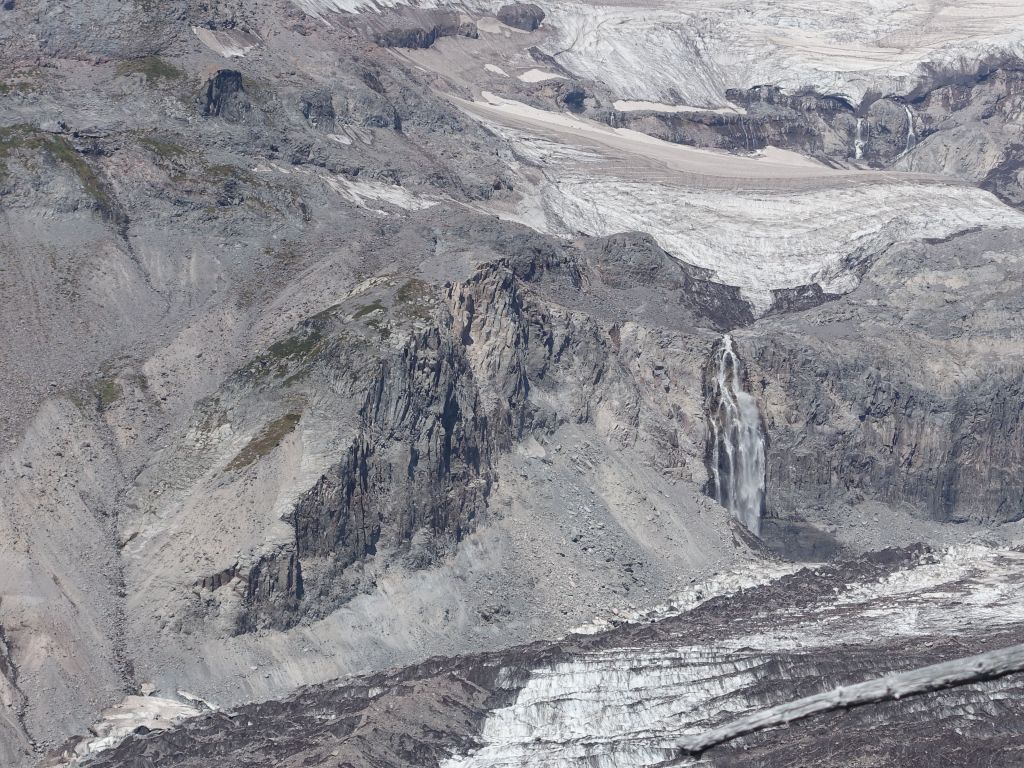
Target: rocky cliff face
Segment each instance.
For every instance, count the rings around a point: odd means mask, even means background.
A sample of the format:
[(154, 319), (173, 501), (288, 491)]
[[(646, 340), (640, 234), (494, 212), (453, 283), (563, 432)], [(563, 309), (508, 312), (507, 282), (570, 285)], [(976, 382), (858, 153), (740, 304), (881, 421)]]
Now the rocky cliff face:
[[(355, 436), (343, 455), (300, 495), (285, 518), (295, 535), (283, 550), (264, 557), (249, 572), (239, 631), (290, 627), (300, 620), (321, 618), (374, 585), (365, 578), (363, 564), (368, 558), (423, 568), (451, 555), (487, 514), (492, 487), (498, 481), (497, 456), (528, 436), (548, 439), (562, 424), (606, 423), (622, 446), (652, 440), (666, 468), (685, 460), (677, 437), (665, 437), (666, 426), (643, 424), (644, 396), (626, 362), (631, 353), (618, 326), (550, 303), (553, 295), (582, 297), (591, 281), (613, 292), (663, 286), (688, 307), (698, 325), (713, 325), (731, 319), (749, 319), (749, 310), (736, 294), (692, 268), (676, 264), (648, 238), (625, 235), (586, 244), (582, 251), (564, 250), (538, 239), (536, 251), (516, 248), (508, 258), (481, 266), (467, 281), (447, 285), (443, 293), (415, 278), (368, 304), (338, 306), (308, 322), (304, 337), (321, 350), (285, 380), (293, 380), (316, 368), (330, 370), (337, 396), (363, 400), (357, 411)], [(352, 343), (337, 321), (346, 316), (379, 331), (383, 345), (375, 352)]]
[(840, 97), (816, 93), (810, 87), (799, 93), (784, 93), (778, 87), (760, 86), (748, 90), (728, 89), (727, 97), (732, 107), (715, 110), (674, 112), (660, 111), (656, 105), (624, 111), (612, 109), (607, 96), (590, 106), (589, 112), (615, 126), (631, 128), (676, 143), (751, 153), (769, 146), (787, 148), (832, 164), (883, 168), (892, 167), (977, 181), (1016, 206), (1021, 202), (1020, 184), (1017, 175), (1020, 164), (1021, 67), (1018, 61), (1010, 59), (980, 64), (977, 70), (940, 72), (922, 80), (907, 94), (881, 96), (869, 94), (857, 104)]
[[(448, 553), (476, 526), (478, 516), (485, 511), (493, 477), (492, 453), (509, 444), (510, 434), (501, 428), (502, 414), (482, 408), (460, 344), (434, 328), (416, 333), (371, 373), (357, 436), (341, 461), (332, 467), (297, 502), (291, 516), (295, 531), (295, 558), (304, 565), (304, 579), (291, 578), (289, 595), (303, 608), (311, 602), (313, 615), (324, 615), (354, 595), (360, 580), (345, 571), (378, 551), (391, 557), (407, 557), (418, 566), (430, 565)], [(268, 595), (258, 590), (249, 600), (257, 609)]]
[[(809, 626), (772, 633), (772, 599), (785, 611), (819, 610), (778, 590), (716, 609), (674, 635), (665, 623), (631, 636), (631, 652), (549, 641), (599, 617), (638, 616), (688, 583), (743, 568), (763, 575), (782, 556), (819, 561), (897, 543), (1013, 540), (1021, 513), (1021, 400), (1019, 196), (1020, 82), (1013, 56), (978, 57), (1022, 23), (1013, 15), (975, 20), (969, 39), (949, 27), (948, 13), (852, 14), (841, 4), (812, 18), (788, 2), (623, 9), (587, 4), (373, 8), (348, 0), (127, 3), (14, 1), (0, 12), (0, 704), (0, 764), (13, 763), (88, 730), (100, 712), (115, 711), (122, 725), (93, 727), (100, 742), (145, 710), (183, 712), (287, 697), (303, 686), (441, 657), (476, 656), (356, 684), (334, 698), (272, 702), (251, 722), (211, 714), (202, 726), (225, 753), (251, 743), (246, 760), (299, 761), (290, 739), (346, 738), (300, 760), (432, 764), (482, 745), (489, 713), (508, 707), (492, 746), (495, 761), (664, 756), (664, 746), (633, 739), (648, 726), (599, 703), (587, 711), (614, 728), (621, 745), (595, 743), (566, 700), (614, 687), (640, 658), (646, 689), (707, 696), (727, 677), (742, 707), (771, 687), (744, 689), (750, 659), (713, 650), (716, 675), (672, 649), (699, 636), (709, 648), (743, 622), (766, 633), (755, 662), (781, 677), (795, 669), (768, 647)], [(729, 332), (766, 445), (766, 504), (758, 541), (707, 494), (718, 404), (705, 385)], [(541, 728), (515, 702), (532, 678), (536, 704), (559, 717), (538, 746), (515, 730)], [(139, 764), (201, 758), (138, 733), (129, 756)], [(844, 45), (892, 27), (891, 73)], [(855, 673), (820, 649), (791, 678), (808, 683), (817, 669)], [(790, 10), (824, 46), (791, 38)], [(560, 743), (559, 722), (586, 742)], [(504, 657), (478, 655), (508, 645), (525, 646)], [(424, 707), (388, 709), (403, 694)], [(864, 583), (892, 574), (868, 568)], [(918, 66), (933, 54), (949, 66)]]
[[(943, 243), (924, 243), (890, 252), (873, 264), (858, 290), (808, 312), (764, 321), (754, 326), (745, 342), (749, 361), (758, 367), (753, 381), (764, 399), (769, 431), (769, 507), (782, 517), (830, 507), (854, 509), (866, 499), (911, 506), (918, 514), (944, 521), (1010, 522), (1024, 516), (1024, 490), (1013, 468), (1021, 461), (1021, 366), (1012, 328), (1021, 309), (1019, 292), (1009, 286), (1020, 284), (1019, 264), (1005, 249), (1013, 247), (1004, 235), (966, 234)], [(862, 334), (839, 331), (841, 326), (862, 329)], [(891, 326), (879, 327), (882, 317), (891, 317)], [(916, 303), (926, 294), (925, 307)]]
[(26, 736), (23, 722), (25, 701), (24, 696), (18, 688), (17, 670), (13, 663), (11, 649), (1, 626), (0, 629), (0, 708), (0, 758), (9, 764), (13, 765), (25, 760), (31, 753), (31, 746)]

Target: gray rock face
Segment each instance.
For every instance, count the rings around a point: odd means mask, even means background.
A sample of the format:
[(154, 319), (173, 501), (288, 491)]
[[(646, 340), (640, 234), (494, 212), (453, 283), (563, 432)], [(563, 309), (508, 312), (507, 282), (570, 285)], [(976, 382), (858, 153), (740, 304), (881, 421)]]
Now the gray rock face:
[(219, 70), (211, 79), (207, 81), (202, 109), (202, 115), (209, 117), (221, 117), (230, 122), (237, 122), (244, 119), (247, 114), (251, 109), (250, 103), (245, 93), (241, 73), (235, 70)]
[(499, 20), (509, 26), (527, 31), (533, 31), (539, 28), (546, 15), (543, 9), (534, 3), (521, 3), (517, 2), (500, 7), (496, 15)]
[[(508, 444), (508, 434), (489, 426), (490, 419), (501, 421), (501, 413), (484, 413), (458, 342), (432, 329), (413, 336), (393, 357), (384, 360), (371, 380), (360, 414), (360, 433), (341, 462), (334, 466), (297, 502), (293, 513), (296, 557), (305, 563), (305, 580), (291, 579), (289, 595), (301, 600), (300, 583), (315, 614), (324, 615), (355, 595), (357, 585), (344, 573), (350, 566), (381, 550), (412, 557), (420, 567), (429, 565), (451, 550), (475, 527), (479, 515), (485, 510), (493, 474), (491, 455), (497, 442)], [(259, 589), (249, 599), (256, 608), (269, 592)], [(413, 542), (422, 541), (421, 532), (427, 535), (425, 549), (409, 552)]]
[[(350, 379), (346, 397), (360, 400), (357, 434), (344, 454), (296, 503), (288, 518), (295, 537), (284, 550), (265, 556), (247, 573), (246, 607), (238, 622), (239, 631), (289, 627), (303, 619), (323, 617), (366, 590), (362, 563), (369, 558), (400, 560), (415, 568), (429, 567), (448, 554), (486, 518), (498, 455), (531, 433), (551, 433), (561, 422), (587, 423), (610, 394), (636, 389), (627, 372), (613, 361), (622, 333), (615, 325), (607, 329), (584, 314), (563, 316), (544, 295), (557, 288), (578, 294), (586, 281), (600, 282), (616, 293), (626, 290), (663, 290), (692, 312), (695, 324), (712, 325), (735, 318), (750, 320), (749, 309), (734, 290), (710, 281), (702, 271), (675, 262), (648, 237), (630, 234), (599, 240), (578, 254), (561, 252), (545, 239), (538, 239), (539, 253), (510, 242), (512, 258), (482, 266), (469, 280), (450, 285), (441, 297), (428, 285), (412, 279), (388, 297), (353, 308), (340, 306), (306, 323), (301, 342), (321, 351), (288, 378), (306, 376), (312, 367), (327, 366), (336, 380), (358, 369), (363, 374)], [(351, 315), (377, 329), (390, 344), (378, 357), (347, 339), (334, 319)], [(621, 417), (626, 440), (636, 441), (647, 428), (637, 415), (639, 392), (633, 391)], [(663, 447), (668, 457), (680, 447), (670, 437)], [(434, 326), (427, 330), (416, 329), (424, 321)]]
[(2, 626), (0, 626), (0, 759), (6, 764), (15, 765), (27, 759), (31, 754), (31, 748), (25, 733), (23, 724), (25, 701), (24, 694), (18, 689), (17, 669), (12, 660), (9, 646)]
[(0, 61), (8, 65), (30, 61), (36, 56), (78, 59), (141, 59), (155, 55), (181, 37), (183, 31), (180, 24), (188, 4), (182, 0), (172, 0), (155, 6), (130, 3), (101, 4), (72, 0), (59, 6), (59, 12), (54, 13), (55, 7), (42, 0), (3, 0), (4, 24), (0, 32)]
[[(893, 250), (871, 266), (860, 289), (805, 313), (763, 321), (752, 327), (747, 348), (766, 401), (770, 438), (769, 507), (782, 516), (843, 500), (853, 506), (866, 497), (889, 503), (908, 503), (921, 514), (945, 521), (1009, 522), (1024, 517), (1024, 488), (1015, 469), (1021, 460), (1023, 369), (1015, 351), (1016, 319), (1024, 308), (1017, 286), (1024, 279), (1007, 236), (968, 233), (949, 241)], [(876, 328), (884, 315), (893, 318), (886, 331), (874, 330), (870, 339), (854, 329)], [(953, 288), (965, 274), (974, 276), (969, 285)]]
[[(706, 112), (668, 114), (642, 111), (612, 112), (608, 121), (614, 125), (633, 128), (676, 143), (750, 152), (770, 145), (789, 148), (812, 156), (844, 160), (852, 156), (856, 119), (853, 106), (840, 98), (810, 92), (797, 95), (784, 94), (778, 88), (763, 86), (746, 91), (728, 90), (729, 100), (743, 110), (743, 114)], [(896, 155), (885, 155), (887, 160)]]
[[(552, 41), (580, 18), (549, 25), (541, 8), (517, 3), (490, 15), (465, 7), (335, 10), (319, 1), (129, 3), (17, 0), (0, 13), (0, 765), (26, 763), (88, 728), (129, 693), (186, 691), (227, 708), (253, 701), (244, 718), (212, 713), (165, 737), (138, 732), (105, 759), (143, 766), (206, 761), (432, 765), (482, 744), (483, 723), (556, 660), (584, 659), (583, 677), (555, 677), (568, 693), (541, 699), (551, 723), (580, 723), (560, 706), (619, 689), (639, 648), (644, 674), (677, 673), (705, 693), (724, 679), (740, 687), (736, 706), (813, 683), (822, 675), (874, 673), (881, 659), (922, 660), (917, 636), (878, 646), (840, 632), (809, 652), (775, 647), (815, 628), (778, 622), (821, 609), (850, 626), (863, 616), (846, 602), (810, 605), (803, 598), (905, 577), (879, 562), (712, 605), (690, 623), (636, 627), (604, 639), (551, 642), (581, 624), (668, 600), (690, 581), (775, 569), (778, 556), (819, 561), (896, 543), (1012, 540), (1021, 511), (1021, 252), (1014, 210), (969, 185), (981, 184), (1015, 206), (1020, 200), (1021, 87), (1013, 62), (939, 75), (855, 106), (825, 93), (825, 83), (792, 93), (772, 84), (728, 94), (747, 113), (612, 111), (622, 94), (571, 69), (579, 60)], [(758, 542), (707, 496), (708, 361), (731, 332), (767, 430), (768, 513)], [(728, 235), (745, 247), (744, 264), (773, 278), (830, 248), (831, 229), (872, 231), (880, 200), (915, 200), (827, 275), (808, 274), (761, 298), (685, 261), (734, 266)], [(969, 710), (986, 704), (979, 692), (894, 721), (935, 738), (961, 728), (997, 757), (1007, 745)], [(591, 118), (678, 142), (746, 153), (774, 145), (829, 163), (943, 174), (943, 181), (869, 171), (828, 175), (820, 165), (769, 150), (756, 158), (693, 152), (587, 120)], [(609, 757), (582, 727), (581, 740), (523, 742), (509, 764), (586, 744), (592, 764)], [(940, 197), (953, 229), (973, 226), (947, 242), (910, 240)], [(759, 765), (790, 765), (797, 747), (755, 743)], [(887, 724), (866, 716), (844, 739), (852, 754)], [(690, 641), (701, 642), (721, 675), (672, 655)], [(948, 602), (930, 614), (940, 636), (964, 617)], [(614, 220), (634, 192), (653, 201), (638, 218)], [(864, 657), (830, 662), (836, 648), (865, 643)], [(915, 598), (898, 603), (895, 626), (911, 626)], [(613, 751), (644, 743), (616, 713), (624, 735)], [(827, 744), (806, 731), (801, 740), (827, 761)], [(1007, 601), (981, 612), (979, 622), (1013, 612)], [(765, 635), (755, 654), (732, 653), (750, 638)], [(986, 714), (1018, 717), (1011, 698)], [(294, 692), (359, 672), (359, 681)], [(1009, 620), (971, 643), (1016, 630)], [(714, 217), (727, 237), (702, 238)], [(967, 579), (935, 593), (975, 589)], [(1000, 558), (969, 566), (998, 572)], [(853, 158), (858, 119), (864, 155)]]
[(301, 102), (302, 113), (311, 126), (320, 131), (331, 133), (336, 127), (336, 114), (333, 102), (333, 97), (330, 91), (318, 91), (302, 97)]
[(427, 10), (403, 8), (373, 17), (366, 24), (367, 33), (376, 44), (388, 48), (429, 48), (441, 37), (459, 36), (475, 38), (479, 35), (474, 23), (462, 21), (459, 13), (451, 11)]
[(847, 163), (944, 174), (979, 182), (1016, 206), (1022, 198), (1018, 176), (1021, 137), (1016, 126), (1021, 107), (1022, 89), (1020, 67), (1014, 62), (998, 61), (976, 71), (926, 78), (907, 96), (869, 96), (858, 105), (841, 98), (808, 90), (790, 95), (775, 87), (761, 86), (746, 90), (730, 89), (726, 95), (743, 113), (665, 113), (638, 111), (609, 111), (607, 105), (589, 107), (588, 112), (616, 126), (633, 128), (676, 143), (749, 152), (769, 146), (784, 147), (834, 163)]

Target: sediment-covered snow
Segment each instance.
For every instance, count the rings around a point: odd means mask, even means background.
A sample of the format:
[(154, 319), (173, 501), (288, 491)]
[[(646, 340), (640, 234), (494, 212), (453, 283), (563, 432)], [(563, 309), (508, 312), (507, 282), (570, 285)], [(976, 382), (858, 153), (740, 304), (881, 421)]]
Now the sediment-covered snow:
[(555, 79), (565, 79), (563, 75), (544, 71), (539, 69), (534, 68), (528, 70), (522, 74), (518, 75), (518, 79), (524, 82), (533, 83), (542, 82)]
[(624, 231), (644, 231), (655, 237), (663, 248), (684, 262), (711, 269), (723, 283), (741, 287), (748, 298), (761, 310), (771, 303), (771, 290), (818, 282), (829, 292), (843, 292), (855, 286), (855, 277), (841, 267), (844, 259), (862, 254), (877, 254), (893, 242), (929, 237), (937, 238), (980, 225), (1024, 227), (1024, 215), (1006, 206), (988, 192), (970, 187), (897, 181), (804, 191), (703, 190), (679, 185), (615, 179), (577, 172), (563, 175), (551, 174), (544, 192), (544, 206), (570, 230), (601, 236)]
[(730, 105), (730, 106), (712, 108), (683, 105), (676, 105), (645, 101), (616, 100), (613, 105), (616, 110), (621, 112), (642, 111), (650, 111), (668, 113), (684, 113), (689, 112), (727, 114), (745, 114), (746, 110), (740, 107)]
[[(324, 19), (333, 13), (354, 13), (378, 11), (403, 5), (413, 5), (406, 0), (293, 0), (294, 4), (310, 15), (319, 18)], [(432, 8), (439, 4), (428, 0), (423, 0), (414, 4), (420, 7)]]
[(436, 205), (436, 201), (422, 198), (399, 186), (370, 181), (351, 181), (343, 177), (324, 175), (324, 181), (335, 191), (345, 195), (361, 207), (367, 207), (370, 202), (384, 202), (408, 210), (419, 210)]
[[(75, 749), (76, 758), (84, 758), (115, 746), (136, 729), (142, 727), (152, 730), (166, 729), (187, 718), (192, 717), (211, 707), (206, 703), (195, 706), (177, 700), (160, 697), (131, 695), (125, 697), (122, 702), (104, 711), (99, 721), (90, 729), (94, 737), (80, 742)], [(77, 765), (77, 759), (67, 765)]]
[[(318, 176), (328, 188), (346, 197), (358, 206), (365, 208), (372, 202), (382, 202), (408, 210), (419, 210), (431, 207), (437, 204), (436, 200), (422, 197), (400, 186), (369, 180), (354, 181), (341, 176), (296, 167), (295, 172)], [(274, 163), (255, 165), (253, 172), (291, 174), (288, 169)], [(348, 136), (331, 134), (329, 137), (341, 144), (352, 143)]]
[(245, 32), (238, 30), (212, 30), (200, 27), (193, 27), (192, 30), (199, 40), (211, 50), (226, 58), (240, 58), (259, 44), (259, 40)]
[(921, 238), (940, 238), (977, 226), (1024, 227), (1024, 215), (985, 191), (933, 177), (866, 171), (836, 171), (797, 154), (769, 147), (757, 156), (742, 156), (673, 144), (636, 131), (612, 128), (570, 115), (545, 111), (484, 91), (483, 102), (457, 102), (506, 138), (523, 159), (539, 167), (545, 176), (539, 192), (549, 231), (565, 234), (581, 232), (599, 237), (629, 230), (649, 233), (671, 254), (684, 262), (713, 270), (720, 282), (739, 287), (759, 311), (771, 306), (772, 290), (817, 283), (830, 292), (845, 292), (856, 286), (857, 275), (844, 264), (879, 254), (892, 243)]
[(665, 171), (686, 174), (691, 181), (706, 184), (712, 179), (748, 180), (753, 179), (801, 179), (826, 177), (839, 178), (856, 174), (838, 172), (820, 163), (794, 152), (769, 147), (756, 155), (737, 155), (722, 151), (691, 147), (666, 141), (632, 129), (615, 128), (567, 113), (544, 110), (483, 90), (482, 101), (467, 102), (456, 98), (451, 99), (467, 111), (498, 129), (507, 128), (512, 141), (529, 140), (528, 136), (543, 136), (572, 147), (594, 148), (601, 156), (616, 160), (628, 159), (624, 173), (637, 178), (662, 178)]
[(796, 571), (801, 567), (793, 564), (759, 561), (744, 568), (718, 573), (709, 578), (691, 583), (674, 595), (669, 602), (648, 608), (614, 616), (614, 622), (600, 616), (589, 623), (571, 629), (571, 634), (590, 635), (605, 631), (618, 624), (646, 623), (682, 614), (714, 598), (734, 595), (750, 588), (768, 583)]
[(942, 636), (962, 627), (976, 633), (1021, 622), (1024, 608), (1017, 596), (1024, 580), (1024, 553), (965, 546), (877, 582), (859, 582), (797, 615), (775, 615), (768, 631), (725, 637), (712, 645), (692, 645), (683, 637), (638, 647), (617, 648), (586, 653), (570, 661), (534, 670), (512, 704), (493, 711), (483, 727), (482, 748), (442, 763), (443, 768), (620, 768), (654, 765), (673, 757), (672, 743), (679, 737), (699, 732), (710, 720), (764, 706), (756, 691), (780, 673), (777, 665), (769, 662), (781, 652), (805, 653), (816, 647), (830, 650), (845, 644), (877, 643), (921, 636)]

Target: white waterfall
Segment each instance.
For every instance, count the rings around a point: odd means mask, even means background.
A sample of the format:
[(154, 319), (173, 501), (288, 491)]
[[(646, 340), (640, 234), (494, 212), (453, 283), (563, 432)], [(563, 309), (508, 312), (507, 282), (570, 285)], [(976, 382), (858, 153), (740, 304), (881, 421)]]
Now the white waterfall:
[(712, 492), (715, 498), (725, 507), (749, 530), (756, 535), (760, 535), (760, 524), (765, 505), (765, 486), (766, 466), (765, 443), (757, 401), (742, 387), (741, 364), (735, 352), (731, 335), (725, 334), (718, 350), (714, 387), (710, 403), (711, 455)]
[(908, 122), (908, 131), (906, 139), (906, 145), (903, 153), (904, 155), (908, 153), (916, 146), (917, 138), (914, 127), (914, 116), (908, 105), (904, 105)]
[(863, 159), (863, 154), (866, 143), (863, 137), (863, 118), (857, 118), (855, 139), (854, 143), (855, 159), (859, 160)]

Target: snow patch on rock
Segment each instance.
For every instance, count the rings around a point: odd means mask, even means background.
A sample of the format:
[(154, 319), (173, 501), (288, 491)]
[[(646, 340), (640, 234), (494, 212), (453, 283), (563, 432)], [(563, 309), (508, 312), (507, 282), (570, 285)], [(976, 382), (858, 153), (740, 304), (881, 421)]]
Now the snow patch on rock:
[(544, 71), (536, 68), (532, 68), (522, 74), (518, 75), (518, 79), (524, 82), (531, 83), (543, 82), (555, 79), (566, 79), (561, 75)]

